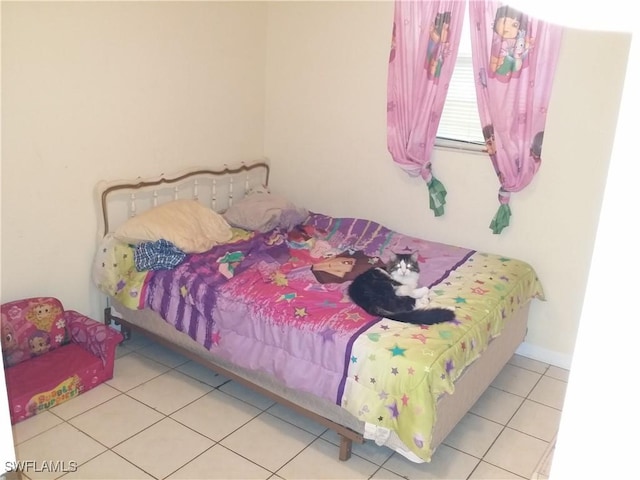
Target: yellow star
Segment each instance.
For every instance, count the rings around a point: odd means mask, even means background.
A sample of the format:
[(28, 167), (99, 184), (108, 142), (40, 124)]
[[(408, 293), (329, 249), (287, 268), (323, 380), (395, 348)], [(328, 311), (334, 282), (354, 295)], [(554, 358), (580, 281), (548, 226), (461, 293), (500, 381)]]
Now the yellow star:
[(274, 283), (279, 286), (288, 286), (288, 280), (284, 274), (282, 272), (278, 271), (273, 274), (273, 278), (272, 279), (273, 283)]
[(308, 315), (308, 314), (305, 307), (296, 307), (295, 310), (295, 316), (298, 317), (304, 317)]

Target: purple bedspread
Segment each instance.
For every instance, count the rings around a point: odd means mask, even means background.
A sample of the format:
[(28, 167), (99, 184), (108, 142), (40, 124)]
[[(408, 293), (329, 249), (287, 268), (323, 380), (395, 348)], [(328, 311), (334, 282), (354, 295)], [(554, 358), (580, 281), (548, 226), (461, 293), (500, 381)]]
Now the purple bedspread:
[(215, 247), (206, 253), (190, 255), (184, 263), (172, 270), (152, 272), (148, 280), (145, 306), (157, 312), (168, 322), (216, 354), (240, 366), (269, 373), (289, 387), (308, 392), (339, 404), (351, 354), (351, 346), (359, 334), (378, 321), (350, 302), (346, 290), (348, 283), (359, 273), (381, 261), (386, 261), (392, 252), (418, 251), (421, 268), (421, 284), (431, 286), (437, 284), (472, 254), (471, 250), (421, 240), (396, 233), (374, 222), (361, 219), (335, 218), (312, 213), (304, 223), (289, 232), (275, 230), (236, 242)]

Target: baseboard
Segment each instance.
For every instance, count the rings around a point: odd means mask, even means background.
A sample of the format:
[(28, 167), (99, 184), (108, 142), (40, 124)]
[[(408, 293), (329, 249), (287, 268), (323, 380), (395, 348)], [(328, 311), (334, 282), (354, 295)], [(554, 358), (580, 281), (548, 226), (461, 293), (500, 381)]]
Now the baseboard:
[(520, 346), (516, 351), (517, 354), (568, 370), (570, 369), (572, 359), (572, 355), (564, 354), (546, 349), (524, 342)]

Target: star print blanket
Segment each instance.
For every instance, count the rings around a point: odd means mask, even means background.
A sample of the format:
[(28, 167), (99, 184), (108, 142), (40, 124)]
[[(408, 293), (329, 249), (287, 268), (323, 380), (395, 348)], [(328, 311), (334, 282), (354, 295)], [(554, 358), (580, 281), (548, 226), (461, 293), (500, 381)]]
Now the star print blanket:
[[(486, 348), (491, 338), (499, 335), (508, 316), (527, 300), (544, 295), (533, 268), (520, 261), (405, 236), (365, 219), (338, 218), (312, 213), (304, 223), (287, 232), (276, 229), (265, 233), (236, 231), (232, 240), (205, 253), (190, 255), (175, 269), (137, 272), (125, 246), (116, 243), (106, 248), (117, 250), (116, 260), (105, 264), (120, 264), (117, 274), (93, 275), (101, 289), (131, 308), (150, 308), (212, 352), (240, 366), (269, 373), (289, 387), (302, 390), (337, 403), (364, 422), (395, 431), (406, 447), (421, 460), (430, 461), (430, 442), (436, 402), (440, 395), (453, 392), (455, 379)], [(348, 300), (347, 285), (358, 273), (387, 260), (392, 252), (418, 251), (421, 284), (431, 287), (431, 305), (456, 307), (456, 321), (428, 327), (411, 325), (370, 316)]]

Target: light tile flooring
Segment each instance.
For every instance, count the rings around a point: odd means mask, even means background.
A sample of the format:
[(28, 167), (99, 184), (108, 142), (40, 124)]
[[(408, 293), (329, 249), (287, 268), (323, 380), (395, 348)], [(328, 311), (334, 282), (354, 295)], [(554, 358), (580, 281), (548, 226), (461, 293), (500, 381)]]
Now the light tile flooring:
[[(501, 479), (542, 478), (537, 467), (554, 438), (559, 424), (568, 375), (568, 371), (516, 355), (435, 453), (431, 463), (415, 464), (388, 449), (369, 442), (354, 445), (352, 458), (345, 463), (338, 460), (337, 434), (223, 377), (219, 376), (143, 337), (138, 336), (119, 347), (113, 379), (74, 399), (14, 426), (13, 430), (17, 459), (37, 461), (38, 467), (23, 474), (22, 478), (106, 479), (353, 479)], [(45, 462), (63, 461), (56, 468), (42, 468)]]

